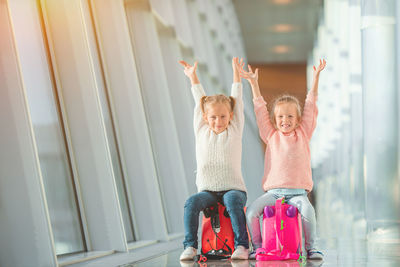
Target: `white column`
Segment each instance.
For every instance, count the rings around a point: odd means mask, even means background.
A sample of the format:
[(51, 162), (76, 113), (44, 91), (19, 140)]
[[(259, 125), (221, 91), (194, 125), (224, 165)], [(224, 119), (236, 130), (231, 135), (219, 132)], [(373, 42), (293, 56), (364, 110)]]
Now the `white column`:
[[(396, 1), (396, 48), (397, 48), (396, 52), (397, 56), (396, 73), (399, 73), (400, 69), (400, 1)], [(396, 198), (394, 200), (396, 204), (397, 208), (397, 210), (400, 210), (400, 194), (398, 194)], [(400, 92), (400, 75), (397, 75), (397, 91)], [(397, 187), (400, 187), (400, 175), (398, 175), (398, 182)], [(400, 127), (400, 114), (398, 117), (398, 127)], [(398, 98), (397, 100), (399, 104), (400, 102), (400, 93), (398, 93)], [(400, 164), (400, 157), (398, 157), (398, 167)], [(398, 143), (400, 144), (400, 134), (399, 136)], [(399, 144), (399, 149), (398, 153), (400, 154), (400, 146)], [(400, 113), (399, 109), (398, 114)]]
[(172, 3), (173, 8), (172, 9), (173, 14), (174, 18), (174, 28), (176, 33), (176, 37), (178, 40), (184, 47), (189, 48), (189, 46), (192, 50), (193, 46), (193, 35), (190, 28), (191, 19), (193, 19), (189, 17), (189, 12), (188, 7), (187, 0), (170, 0)]
[[(1, 205), (0, 212), (0, 266), (57, 266), (55, 251), (49, 216), (47, 209), (46, 200), (39, 164), (38, 154), (34, 137), (32, 124), (26, 99), (26, 93), (22, 79), (10, 12), (9, 1), (1, 0), (0, 5), (0, 121), (1, 128), (0, 148), (0, 201)], [(32, 17), (25, 18), (30, 21)]]
[(174, 37), (173, 30), (172, 28), (168, 28), (164, 25), (159, 24), (158, 29), (159, 39), (168, 86), (175, 122), (175, 125), (178, 136), (180, 150), (185, 171), (185, 178), (190, 194), (196, 193), (197, 189), (195, 183), (196, 176), (195, 172), (196, 168), (196, 158), (195, 143), (193, 127), (193, 117), (194, 103), (190, 85), (187, 84), (187, 78), (183, 72), (183, 68), (179, 65), (178, 60), (182, 59), (182, 55), (180, 49), (179, 44)]
[(396, 86), (396, 77), (395, 44), (395, 0), (389, 0), (375, 1), (371, 0), (363, 0), (361, 5), (362, 9), (361, 27), (362, 31), (362, 54), (364, 119), (364, 164), (365, 170), (364, 177), (366, 189), (366, 210), (367, 228), (370, 239), (399, 239), (399, 208), (394, 199), (398, 198), (400, 189), (398, 185), (399, 166), (398, 161), (398, 92)]
[(352, 137), (351, 144), (351, 163), (350, 190), (353, 206), (353, 210), (356, 227), (355, 227), (363, 236), (365, 229), (365, 199), (363, 165), (363, 108), (361, 65), (361, 28), (361, 15), (360, 0), (349, 0), (349, 69), (349, 83), (351, 95), (351, 133)]
[[(188, 195), (188, 191), (186, 185), (185, 172), (179, 145), (178, 135), (176, 129), (171, 102), (171, 96), (169, 92), (167, 79), (164, 68), (163, 58), (154, 18), (150, 11), (150, 7), (146, 1), (127, 2), (125, 6), (136, 63), (140, 72), (139, 76), (147, 120), (151, 137), (154, 158), (156, 159), (157, 173), (161, 189), (164, 208), (167, 220), (168, 231), (170, 234), (177, 233), (181, 233), (183, 229), (183, 207)], [(177, 63), (173, 67), (180, 68)]]

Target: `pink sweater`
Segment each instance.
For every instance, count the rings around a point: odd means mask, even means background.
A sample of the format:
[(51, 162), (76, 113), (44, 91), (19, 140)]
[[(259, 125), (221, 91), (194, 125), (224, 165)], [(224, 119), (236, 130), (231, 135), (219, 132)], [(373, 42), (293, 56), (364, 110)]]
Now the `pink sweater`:
[(263, 190), (266, 191), (277, 188), (281, 188), (304, 189), (311, 192), (313, 185), (311, 170), (311, 163), (309, 143), (316, 125), (316, 121), (318, 112), (316, 104), (317, 97), (309, 90), (305, 103), (301, 122), (299, 126), (287, 136), (279, 131), (272, 125), (266, 105), (262, 96), (253, 99), (256, 118), (261, 138), (266, 144), (264, 175), (262, 181)]

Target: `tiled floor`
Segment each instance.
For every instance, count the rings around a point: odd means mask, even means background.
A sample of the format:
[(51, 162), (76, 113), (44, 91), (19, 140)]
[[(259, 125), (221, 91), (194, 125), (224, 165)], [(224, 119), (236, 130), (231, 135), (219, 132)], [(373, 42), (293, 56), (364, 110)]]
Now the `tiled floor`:
[[(364, 266), (373, 267), (400, 267), (400, 248), (399, 229), (395, 227), (384, 230), (379, 230), (369, 234), (369, 242), (366, 238), (366, 232), (365, 221), (361, 220), (355, 221), (348, 216), (329, 209), (329, 206), (317, 209), (318, 215), (318, 223), (317, 227), (319, 238), (317, 248), (323, 252), (325, 256), (323, 261), (307, 261), (303, 266), (295, 261), (283, 261), (265, 262), (252, 260), (238, 261), (210, 261), (200, 264), (196, 262), (179, 262), (179, 256), (183, 250), (182, 245), (183, 236), (177, 238), (169, 242), (161, 242), (154, 245), (136, 249), (128, 253), (119, 253), (94, 260), (74, 264), (68, 266), (75, 267), (190, 267), (198, 266), (205, 267), (229, 266), (236, 267), (263, 267), (326, 266), (353, 266), (360, 267)], [(330, 214), (337, 214), (333, 217), (328, 215)], [(159, 256), (152, 256), (155, 254)]]
[(226, 266), (239, 267), (271, 267), (318, 266), (365, 266), (394, 267), (400, 266), (400, 248), (399, 243), (395, 244), (387, 243), (370, 243), (363, 239), (358, 240), (348, 239), (328, 239), (326, 240), (320, 240), (320, 248), (325, 253), (325, 257), (324, 261), (307, 261), (303, 266), (295, 261), (284, 261), (264, 262), (251, 260), (247, 261), (211, 261), (201, 264), (193, 262), (179, 262), (179, 256), (182, 250), (175, 250), (165, 255), (160, 256), (141, 262), (123, 265), (119, 267), (151, 267), (155, 266), (160, 267), (193, 267), (197, 266), (208, 267)]

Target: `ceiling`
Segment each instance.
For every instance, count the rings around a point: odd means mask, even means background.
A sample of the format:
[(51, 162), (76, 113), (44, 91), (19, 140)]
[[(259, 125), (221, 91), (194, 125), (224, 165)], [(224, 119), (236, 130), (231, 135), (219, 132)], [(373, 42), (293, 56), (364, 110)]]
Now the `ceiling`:
[(233, 0), (235, 8), (239, 21), (246, 51), (248, 62), (255, 64), (286, 63), (293, 63), (306, 62), (309, 54), (312, 49), (320, 11), (323, 4), (323, 0)]

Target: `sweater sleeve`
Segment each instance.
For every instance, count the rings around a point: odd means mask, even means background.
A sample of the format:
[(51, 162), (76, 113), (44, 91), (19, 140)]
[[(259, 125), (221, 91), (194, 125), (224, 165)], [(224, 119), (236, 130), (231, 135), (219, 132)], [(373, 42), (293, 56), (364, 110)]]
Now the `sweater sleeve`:
[(201, 84), (194, 84), (191, 89), (195, 104), (194, 113), (194, 117), (193, 121), (194, 125), (194, 129), (196, 136), (200, 128), (206, 124), (204, 121), (202, 111), (200, 105), (200, 100), (205, 94), (204, 90)]
[(242, 83), (233, 83), (232, 86), (231, 91), (231, 95), (235, 100), (234, 112), (233, 117), (231, 123), (237, 125), (238, 128), (240, 132), (243, 132), (244, 122), (244, 112), (242, 94)]
[(301, 124), (305, 131), (305, 132), (310, 140), (311, 138), (314, 130), (316, 126), (317, 117), (318, 113), (317, 105), (316, 104), (317, 98), (311, 90), (310, 90), (307, 95), (305, 102), (302, 118)]
[(262, 140), (266, 143), (267, 143), (268, 137), (274, 130), (274, 128), (271, 122), (269, 117), (269, 113), (267, 109), (266, 103), (262, 96), (256, 97), (258, 98), (253, 99), (255, 115), (256, 115), (256, 119), (259, 130), (259, 133)]

